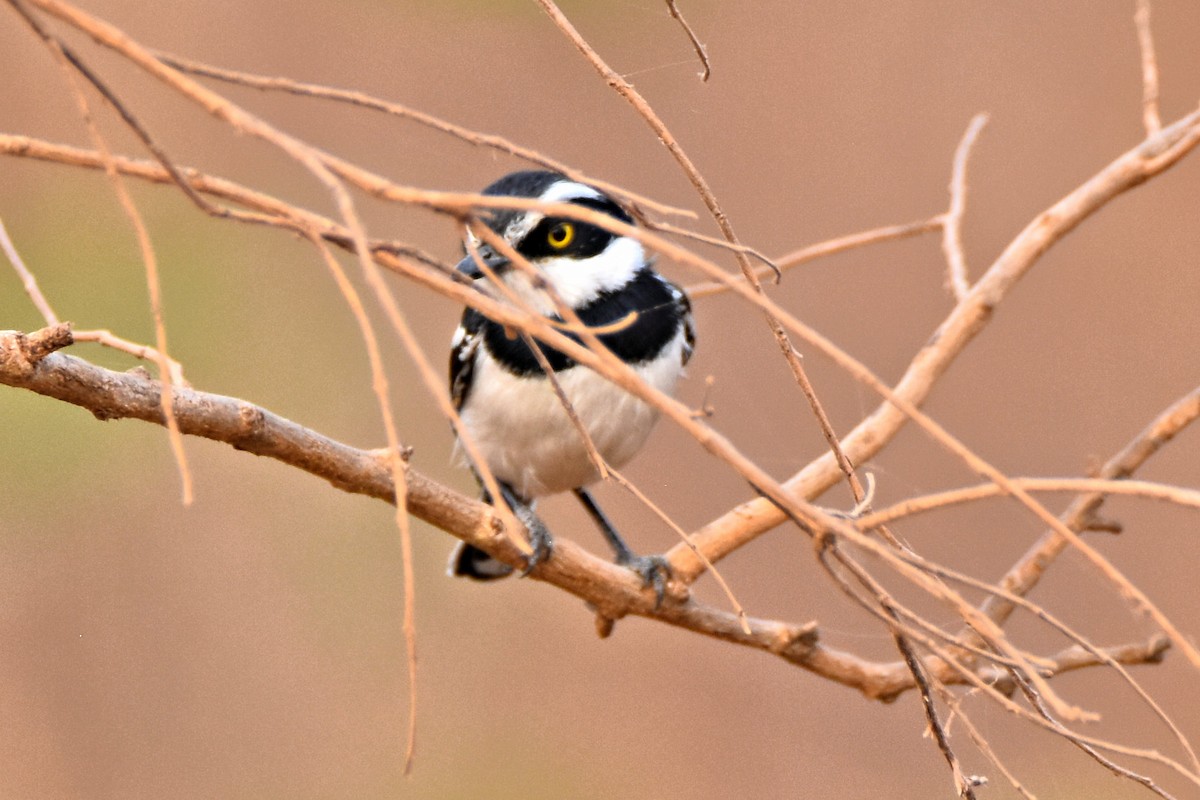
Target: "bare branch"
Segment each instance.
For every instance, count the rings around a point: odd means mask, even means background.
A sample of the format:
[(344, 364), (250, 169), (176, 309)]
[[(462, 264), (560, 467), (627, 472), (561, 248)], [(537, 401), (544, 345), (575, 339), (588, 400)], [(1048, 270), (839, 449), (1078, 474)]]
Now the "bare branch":
[[(903, 663), (874, 663), (820, 644), (815, 624), (799, 625), (722, 612), (675, 592), (669, 593), (659, 609), (644, 590), (638, 577), (560, 537), (556, 542), (554, 558), (539, 565), (531, 575), (582, 598), (610, 619), (636, 614), (719, 639), (765, 651), (830, 680), (858, 689), (866, 697), (888, 701), (913, 687), (912, 677)], [(225, 442), (237, 449), (272, 458), (327, 480), (335, 488), (392, 502), (396, 500), (386, 454), (349, 447), (245, 401), (180, 387), (173, 402), (182, 433)], [(30, 364), (25, 341), (56, 340), (55, 349), (65, 345), (61, 335), (0, 333), (0, 382), (85, 407), (100, 419), (134, 418), (162, 425), (161, 384), (134, 373), (117, 373), (56, 352)], [(415, 516), (517, 567), (524, 557), (498, 525), (494, 509), (435, 483), (410, 466), (406, 471), (408, 510)], [(1164, 643), (1153, 649), (1123, 648), (1111, 656), (1136, 664), (1160, 658)], [(1052, 659), (1038, 670), (1048, 678), (1060, 670), (1087, 667), (1086, 658), (1073, 653), (1060, 665)], [(964, 678), (935, 666), (939, 681), (959, 684)], [(70, 331), (64, 326), (50, 331)]]
[[(815, 628), (747, 617), (744, 621), (735, 615), (713, 609), (686, 597), (676, 602), (669, 594), (660, 609), (654, 609), (654, 598), (644, 592), (639, 578), (626, 569), (590, 555), (566, 539), (557, 539), (554, 558), (540, 565), (531, 575), (575, 594), (613, 618), (634, 614), (650, 617), (714, 637), (764, 650), (811, 670), (841, 670), (854, 681), (855, 662), (840, 664), (828, 653), (813, 666), (806, 662), (816, 644)], [(387, 454), (350, 447), (244, 401), (181, 387), (174, 397), (175, 413), (183, 433), (224, 442), (235, 448), (277, 460), (327, 480), (338, 489), (396, 502)], [(59, 352), (32, 359), (29, 354), (37, 342), (52, 340), (56, 350), (69, 343), (69, 328), (65, 325), (27, 336), (13, 332), (0, 334), (0, 382), (84, 407), (102, 420), (132, 418), (162, 425), (161, 383), (134, 373), (116, 373)], [(499, 527), (494, 509), (435, 483), (411, 467), (405, 471), (407, 509), (417, 517), (518, 567), (524, 563), (523, 555)]]
[(474, 131), (401, 104), (377, 98), (365, 93), (298, 81), (283, 77), (270, 77), (221, 68), (160, 51), (152, 51), (159, 61), (179, 71), (262, 90), (281, 91), (300, 96), (321, 98), (382, 112), (409, 120), (455, 137), (475, 146), (489, 147), (596, 187), (640, 207), (664, 214), (685, 217), (695, 217), (694, 212), (661, 203), (651, 198), (632, 192), (625, 188), (590, 176), (565, 163), (550, 158), (535, 150), (518, 145), (500, 136)]
[[(1086, 492), (1098, 495), (1126, 495), (1161, 500), (1187, 507), (1200, 508), (1200, 491), (1155, 482), (1091, 478), (1040, 478), (1014, 477), (1012, 483), (1030, 492)], [(995, 484), (980, 485), (926, 495), (899, 502), (887, 508), (862, 516), (855, 521), (864, 530), (905, 517), (955, 505), (1003, 495), (1003, 490)]]
[[(1200, 416), (1200, 386), (1176, 401), (1098, 470), (1097, 477), (1106, 480), (1115, 480), (1128, 477), (1161, 448)], [(1013, 594), (1026, 595), (1038, 582), (1049, 566), (1068, 545), (1055, 531), (1048, 531), (1013, 565), (998, 584)], [(1077, 498), (1061, 516), (1062, 523), (1074, 530), (1083, 530), (1106, 498), (1103, 492), (1090, 492)], [(1014, 609), (1013, 603), (992, 595), (980, 609), (1002, 625)]]
[[(103, 160), (106, 174), (111, 183), (123, 212), (134, 230), (144, 266), (156, 341), (154, 352), (158, 357), (157, 366), (166, 380), (162, 396), (162, 403), (170, 445), (181, 480), (182, 504), (187, 507), (193, 503), (193, 484), (181, 434), (174, 418), (171, 399), (173, 373), (168, 352), (157, 257), (145, 223), (113, 162), (111, 151), (96, 125), (88, 102), (75, 77), (75, 71), (95, 85), (106, 98), (113, 99), (110, 93), (74, 55), (56, 38), (49, 34), (19, 0), (9, 1), (52, 53), (61, 69), (76, 101), (78, 110), (93, 143)], [(133, 123), (135, 130), (141, 128)]]
[(1099, 752), (1093, 743), (1085, 740), (1068, 729), (1052, 716), (1034, 689), (1026, 682), (1018, 678), (1017, 684), (1031, 704), (1057, 732), (1096, 761), (1119, 777), (1123, 777), (1141, 784), (1166, 800), (1175, 800), (1174, 796), (1169, 794), (1147, 776), (1132, 771), (1116, 763)]
[(1152, 136), (1158, 133), (1162, 127), (1159, 109), (1159, 74), (1151, 25), (1151, 0), (1137, 0), (1137, 8), (1134, 16), (1141, 58), (1143, 91), (1142, 98), (1143, 123), (1147, 136)]
[(711, 75), (711, 66), (705, 49), (690, 26), (677, 7), (676, 0), (666, 0), (670, 16), (678, 21), (688, 37), (703, 67), (700, 77), (703, 82), (707, 82)]
[[(1178, 162), (1200, 142), (1200, 112), (1193, 112), (1125, 153), (1030, 222), (980, 278), (964, 301), (956, 305), (914, 359), (894, 389), (894, 398), (914, 406), (921, 404), (938, 379), (988, 322), (996, 306), (1051, 246), (1117, 196)], [(745, 502), (697, 531), (693, 538), (714, 563), (787, 519), (772, 502), (759, 498)], [(890, 397), (842, 439), (842, 446), (852, 463), (863, 463), (876, 455), (897, 433), (907, 418)], [(840, 469), (831, 454), (825, 454), (783, 484), (792, 497), (817, 498), (840, 478)], [(678, 544), (669, 554), (679, 574), (691, 579), (702, 573), (702, 566)]]
[[(415, 362), (421, 382), (453, 425), (456, 415), (440, 374), (436, 374), (382, 273), (383, 268), (479, 311), (534, 343), (545, 343), (642, 399), (684, 431), (761, 494), (689, 536), (639, 490), (616, 473), (610, 474), (681, 535), (682, 542), (668, 553), (676, 573), (661, 607), (630, 572), (589, 555), (565, 538), (531, 576), (583, 598), (602, 621), (637, 615), (759, 650), (882, 701), (915, 688), (961, 793), (970, 797), (976, 784), (960, 767), (936, 700), (961, 716), (958, 687), (965, 686), (1027, 722), (1061, 735), (1109, 765), (1108, 753), (1147, 759), (1200, 784), (1200, 763), (1184, 735), (1122, 665), (1155, 663), (1175, 644), (1199, 667), (1200, 652), (1144, 594), (1078, 534), (1097, 527), (1096, 510), (1107, 494), (1126, 494), (1200, 508), (1200, 490), (1122, 479), (1200, 413), (1200, 388), (1176, 404), (1168, 422), (1114, 458), (1116, 473), (1093, 479), (1011, 478), (918, 408), (948, 366), (986, 324), (1009, 291), (1047, 249), (1116, 196), (1171, 166), (1200, 143), (1200, 111), (1162, 130), (1148, 0), (1139, 0), (1137, 22), (1142, 54), (1146, 139), (1030, 222), (973, 285), (961, 242), (968, 158), (987, 117), (973, 118), (954, 156), (949, 210), (926, 221), (878, 229), (806, 247), (780, 260), (787, 267), (852, 247), (940, 230), (955, 306), (894, 388), (763, 292), (761, 255), (740, 241), (705, 179), (649, 104), (582, 39), (551, 0), (538, 0), (552, 20), (660, 138), (706, 204), (725, 241), (649, 221), (638, 205), (668, 213), (676, 210), (570, 171), (540, 154), (368, 95), (223, 70), (156, 53), (62, 0), (9, 0), (18, 9), (35, 6), (92, 37), (236, 130), (272, 144), (317, 178), (338, 206), (336, 220), (174, 164), (85, 62), (31, 22), (51, 48), (102, 93), (159, 161), (156, 165), (112, 155), (98, 137), (95, 154), (0, 133), (0, 152), (104, 169), (112, 181), (127, 176), (173, 184), (209, 215), (296, 231), (314, 244), (338, 283), (363, 332), (388, 440), (386, 451), (358, 451), (242, 401), (170, 385), (183, 379), (175, 363), (160, 381), (107, 371), (55, 351), (89, 335), (167, 364), (166, 350), (139, 346), (98, 330), (73, 337), (66, 324), (29, 334), (0, 332), (0, 381), (81, 405), (102, 419), (132, 417), (163, 424), (174, 415), (178, 432), (204, 436), (303, 468), (341, 488), (393, 502), (405, 557), (405, 631), (414, 672), (409, 512), (513, 565), (523, 565), (522, 526), (505, 507), (490, 509), (428, 479), (410, 466), (389, 411), (388, 385), (365, 308), (327, 244), (353, 253), (393, 332)], [(700, 272), (711, 283), (694, 286), (693, 298), (728, 290), (760, 312), (828, 439), (829, 451), (783, 484), (688, 407), (653, 389), (602, 345), (569, 308), (560, 308), (561, 323), (500, 292), (465, 284), (446, 264), (405, 243), (369, 239), (352, 194), (354, 187), (384, 201), (416, 206), (469, 226), (490, 208), (533, 208), (591, 222)], [(348, 103), (404, 117), (478, 145), (490, 146), (567, 173), (624, 198), (643, 226), (630, 226), (579, 206), (422, 189), (398, 184), (287, 134), (184, 74)], [(876, 663), (819, 642), (817, 626), (748, 617), (732, 598), (735, 614), (697, 602), (689, 584), (711, 570), (715, 562), (786, 519), (811, 536), (831, 577), (894, 635), (901, 661)], [(997, 495), (1016, 498), (1050, 530), (997, 586), (922, 558), (883, 526), (895, 519)], [(1103, 648), (1024, 596), (1068, 543), (1094, 563), (1120, 593), (1167, 632), (1145, 641)], [(1092, 718), (1048, 683), (1063, 672), (1092, 667), (1109, 668), (1170, 728), (1192, 761), (1190, 768), (1158, 753), (1082, 735), (1056, 721)], [(990, 484), (913, 498), (876, 513), (853, 468), (885, 447), (909, 418)], [(884, 400), (841, 444), (805, 374), (792, 337), (805, 341)], [(1002, 626), (1016, 607), (1033, 615), (1064, 649), (1047, 659)], [(904, 581), (955, 614), (950, 625), (906, 607), (888, 593), (892, 578)], [(845, 474), (858, 503), (851, 517), (814, 506), (812, 501)], [(725, 247), (742, 270), (736, 278), (711, 261), (661, 233)], [(1048, 491), (1081, 493), (1067, 513), (1057, 518), (1033, 494)], [(57, 320), (28, 269), (16, 267), (28, 295), (50, 323)], [(1021, 792), (1025, 791), (962, 715), (973, 739)], [(706, 65), (706, 56), (672, 0), (666, 0)], [(1123, 774), (1162, 794), (1152, 780), (1114, 763)], [(1013, 702), (1010, 694), (1024, 690), (1037, 710)], [(977, 608), (963, 597), (977, 592), (989, 598)]]
[[(832, 239), (802, 248), (774, 259), (774, 266), (781, 272), (816, 259), (869, 245), (908, 238), (941, 229), (944, 214), (927, 219), (909, 223), (881, 227)], [(687, 294), (694, 300), (730, 291), (729, 284), (720, 282), (707, 282), (688, 287)], [(756, 270), (754, 274), (759, 281), (773, 274), (768, 270)], [(746, 280), (744, 276), (736, 280)]]
[(955, 153), (950, 188), (951, 199), (950, 206), (943, 219), (943, 236), (942, 245), (948, 267), (947, 282), (956, 301), (962, 302), (970, 290), (970, 284), (962, 240), (962, 222), (966, 207), (967, 187), (967, 165), (972, 147), (988, 120), (988, 114), (980, 113), (972, 119)]
[[(554, 23), (589, 62), (606, 83), (625, 99), (647, 123), (675, 160), (696, 190), (727, 241), (736, 247), (742, 245), (730, 220), (721, 207), (707, 181), (662, 120), (630, 83), (613, 70), (583, 38), (552, 0), (536, 0)], [(799, 355), (781, 321), (780, 315), (767, 307), (761, 284), (746, 253), (738, 249), (734, 254), (743, 275), (755, 294), (762, 299), (763, 316), (782, 355), (816, 418), (836, 463), (850, 485), (856, 502), (862, 498), (864, 490), (854, 471), (853, 463), (843, 452), (837, 435), (807, 375)]]
[(0, 220), (0, 246), (20, 278), (27, 295), (48, 326), (57, 325), (60, 321), (53, 309), (42, 293), (32, 272), (28, 269), (10, 238), (2, 220)]
[(950, 744), (948, 734), (940, 719), (936, 706), (929, 678), (925, 674), (924, 669), (910, 643), (900, 632), (894, 632), (893, 637), (914, 680), (917, 684), (930, 731), (951, 770), (959, 796), (971, 800), (975, 800), (976, 796), (974, 789), (980, 782), (976, 779), (970, 779), (963, 773), (958, 760)]

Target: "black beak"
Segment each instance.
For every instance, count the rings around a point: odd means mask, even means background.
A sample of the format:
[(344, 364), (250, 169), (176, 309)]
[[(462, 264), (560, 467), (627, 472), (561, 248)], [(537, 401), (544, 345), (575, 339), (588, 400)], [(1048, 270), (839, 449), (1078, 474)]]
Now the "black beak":
[(502, 273), (510, 264), (509, 259), (495, 252), (489, 247), (479, 247), (475, 254), (469, 253), (456, 265), (456, 271), (473, 280), (483, 277), (485, 273), (479, 266), (480, 261), (489, 269), (496, 273)]

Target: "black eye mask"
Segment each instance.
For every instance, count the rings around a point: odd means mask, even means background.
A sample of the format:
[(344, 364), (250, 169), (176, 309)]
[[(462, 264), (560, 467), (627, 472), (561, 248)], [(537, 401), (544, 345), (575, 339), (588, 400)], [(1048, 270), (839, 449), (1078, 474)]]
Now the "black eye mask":
[[(525, 237), (517, 248), (520, 253), (531, 260), (560, 256), (578, 259), (590, 258), (602, 252), (615, 237), (612, 233), (597, 226), (569, 219), (552, 217), (544, 219)], [(565, 245), (555, 246), (556, 242), (560, 243), (566, 238)], [(564, 235), (564, 225), (569, 232)]]

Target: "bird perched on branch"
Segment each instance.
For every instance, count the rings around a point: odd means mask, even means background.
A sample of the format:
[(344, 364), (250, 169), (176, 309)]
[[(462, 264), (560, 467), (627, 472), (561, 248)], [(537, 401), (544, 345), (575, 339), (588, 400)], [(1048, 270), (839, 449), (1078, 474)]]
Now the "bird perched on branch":
[[(537, 497), (572, 490), (598, 525), (615, 552), (617, 562), (636, 571), (661, 600), (668, 573), (665, 558), (634, 555), (584, 487), (600, 476), (579, 428), (585, 429), (599, 456), (616, 469), (628, 462), (645, 442), (658, 416), (653, 407), (552, 347), (467, 308), (453, 339), (450, 366), (451, 393), (467, 434), (499, 486), (502, 498), (528, 528), (533, 549), (525, 573), (551, 555), (552, 538), (532, 510)], [(585, 325), (605, 347), (659, 391), (672, 392), (693, 350), (694, 334), (690, 304), (680, 289), (657, 274), (641, 242), (588, 222), (529, 209), (495, 209), (483, 221), (508, 247), (467, 228), (466, 255), (456, 268), (469, 278), (503, 283), (484, 291), (519, 301), (554, 322), (571, 339), (582, 341), (571, 325)], [(508, 196), (575, 205), (632, 226), (633, 218), (619, 203), (592, 187), (549, 171), (523, 171), (507, 175), (484, 189), (483, 195)], [(472, 546), (460, 544), (451, 558), (450, 573), (482, 580), (504, 577), (513, 569)], [(566, 399), (577, 420), (573, 420), (558, 392)], [(484, 501), (495, 503), (484, 489)], [(478, 478), (480, 465), (472, 464)]]

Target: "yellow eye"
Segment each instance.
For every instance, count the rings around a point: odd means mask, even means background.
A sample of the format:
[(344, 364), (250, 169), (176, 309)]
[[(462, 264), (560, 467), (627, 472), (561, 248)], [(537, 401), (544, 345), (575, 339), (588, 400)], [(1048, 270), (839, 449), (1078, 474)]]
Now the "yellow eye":
[(575, 237), (575, 226), (568, 222), (560, 222), (550, 229), (547, 235), (547, 241), (551, 247), (557, 250), (563, 250), (571, 244)]

